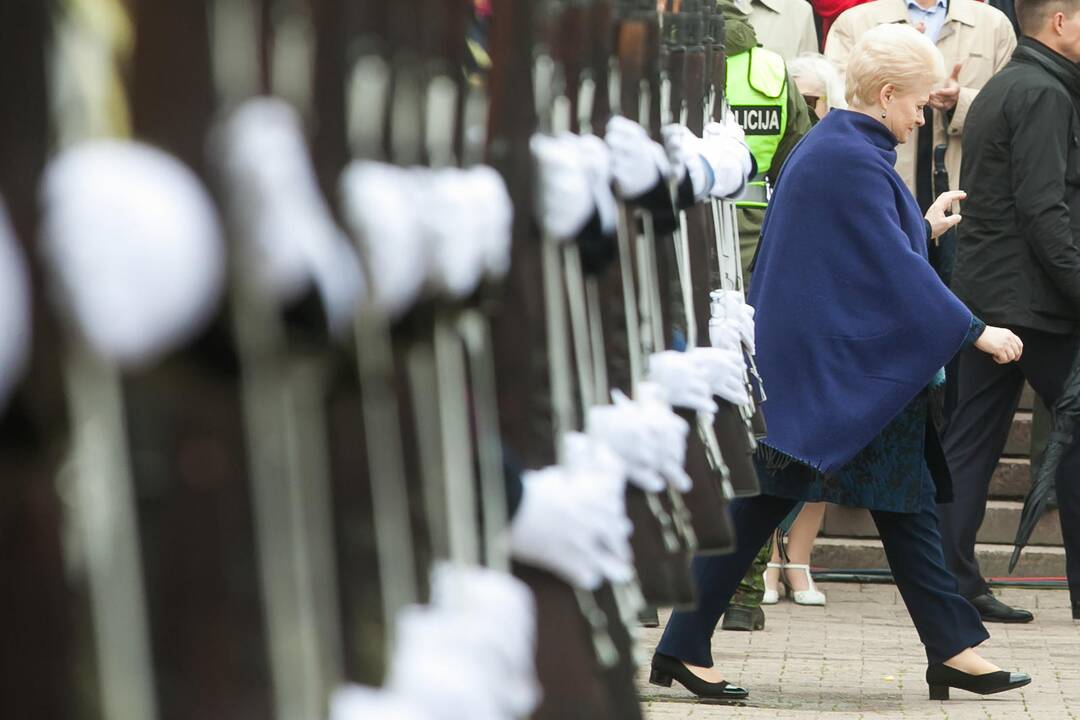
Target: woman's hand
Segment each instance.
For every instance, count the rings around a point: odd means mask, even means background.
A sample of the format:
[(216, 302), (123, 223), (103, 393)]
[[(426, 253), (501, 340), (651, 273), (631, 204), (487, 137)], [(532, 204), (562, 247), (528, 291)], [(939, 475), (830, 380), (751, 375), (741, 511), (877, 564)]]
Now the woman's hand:
[(1007, 329), (988, 325), (975, 343), (976, 348), (992, 356), (995, 362), (999, 364), (1005, 364), (1019, 360), (1023, 351), (1023, 344), (1019, 337)]
[(936, 239), (952, 228), (959, 224), (962, 218), (959, 214), (950, 215), (946, 214), (955, 202), (966, 199), (967, 193), (959, 190), (942, 193), (926, 212), (925, 219), (931, 224), (931, 233), (932, 239)]

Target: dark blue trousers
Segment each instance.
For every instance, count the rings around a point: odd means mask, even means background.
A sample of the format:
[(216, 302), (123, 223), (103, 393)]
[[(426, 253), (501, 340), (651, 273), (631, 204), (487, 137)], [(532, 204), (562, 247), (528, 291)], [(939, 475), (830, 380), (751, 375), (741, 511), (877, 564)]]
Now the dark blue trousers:
[[(989, 636), (973, 606), (958, 592), (956, 579), (945, 564), (933, 497), (927, 493), (923, 509), (917, 513), (872, 512), (896, 583), (924, 645), (929, 663), (940, 663), (986, 640)], [(733, 554), (721, 556), (700, 556), (694, 559), (692, 568), (698, 591), (698, 606), (695, 611), (673, 612), (656, 651), (699, 667), (712, 667), (711, 639), (720, 618), (758, 550), (798, 501), (774, 496), (760, 496), (736, 499), (730, 507), (737, 534), (737, 549)]]

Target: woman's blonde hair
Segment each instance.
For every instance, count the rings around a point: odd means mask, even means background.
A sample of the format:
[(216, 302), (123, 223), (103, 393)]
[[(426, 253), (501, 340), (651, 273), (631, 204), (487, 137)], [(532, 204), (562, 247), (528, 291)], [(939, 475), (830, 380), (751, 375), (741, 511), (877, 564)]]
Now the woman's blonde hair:
[(874, 28), (865, 33), (852, 49), (847, 63), (845, 95), (849, 104), (872, 105), (877, 103), (880, 91), (886, 84), (892, 84), (901, 92), (908, 92), (920, 88), (928, 81), (935, 85), (945, 80), (945, 67), (942, 55), (932, 42), (922, 33), (909, 26), (901, 24), (886, 24)]
[(820, 53), (808, 52), (799, 55), (788, 63), (789, 74), (797, 83), (800, 78), (816, 80), (817, 84), (823, 89), (827, 106), (831, 109), (838, 108), (842, 109), (846, 108), (844, 80), (838, 67), (831, 61)]

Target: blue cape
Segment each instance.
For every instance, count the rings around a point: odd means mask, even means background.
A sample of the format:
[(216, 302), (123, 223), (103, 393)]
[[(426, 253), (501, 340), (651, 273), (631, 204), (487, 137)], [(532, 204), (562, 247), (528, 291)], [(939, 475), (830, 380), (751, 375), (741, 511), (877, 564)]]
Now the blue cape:
[(860, 113), (833, 109), (790, 154), (765, 217), (760, 248), (748, 299), (756, 309), (757, 362), (768, 398), (763, 408), (768, 425), (765, 447), (828, 474), (842, 466), (873, 440), (930, 382), (938, 371), (961, 349), (973, 315), (941, 282), (927, 261), (925, 222), (914, 198), (894, 169), (896, 140), (883, 123)]

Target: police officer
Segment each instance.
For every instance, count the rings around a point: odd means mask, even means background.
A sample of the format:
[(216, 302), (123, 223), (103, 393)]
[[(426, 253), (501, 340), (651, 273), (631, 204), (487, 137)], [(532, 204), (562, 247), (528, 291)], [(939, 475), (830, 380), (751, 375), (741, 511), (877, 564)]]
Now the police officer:
[(731, 0), (719, 0), (718, 5), (725, 14), (725, 37), (727, 60), (726, 92), (729, 104), (746, 136), (746, 140), (757, 163), (758, 174), (749, 185), (743, 197), (738, 201), (740, 238), (745, 277), (749, 272), (749, 264), (754, 255), (771, 185), (775, 183), (781, 166), (793, 147), (810, 128), (809, 114), (805, 104), (789, 77), (783, 57), (778, 53), (759, 46), (756, 32)]
[[(751, 262), (755, 254), (771, 187), (777, 180), (781, 166), (789, 153), (811, 126), (809, 112), (788, 73), (782, 55), (759, 46), (756, 33), (744, 14), (737, 9), (733, 0), (718, 0), (717, 5), (725, 15), (725, 40), (727, 59), (726, 95), (737, 121), (744, 130), (748, 144), (757, 164), (758, 174), (749, 184), (743, 196), (737, 200), (741, 253), (745, 278), (749, 278)], [(726, 630), (750, 630), (764, 628), (764, 614), (760, 607), (764, 591), (763, 574), (772, 549), (768, 544), (761, 552), (729, 604), (722, 626)]]

